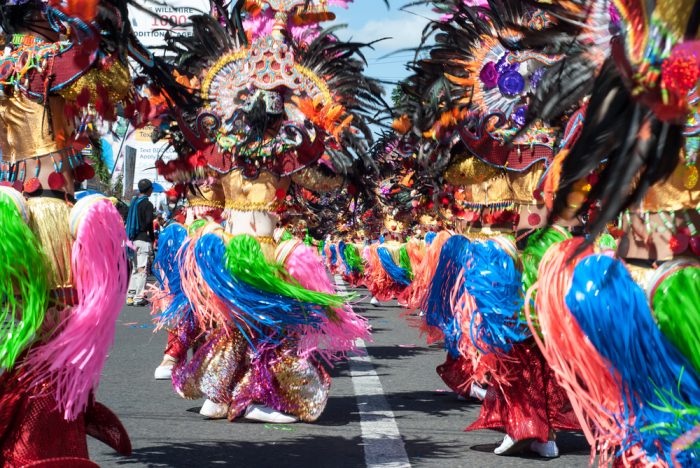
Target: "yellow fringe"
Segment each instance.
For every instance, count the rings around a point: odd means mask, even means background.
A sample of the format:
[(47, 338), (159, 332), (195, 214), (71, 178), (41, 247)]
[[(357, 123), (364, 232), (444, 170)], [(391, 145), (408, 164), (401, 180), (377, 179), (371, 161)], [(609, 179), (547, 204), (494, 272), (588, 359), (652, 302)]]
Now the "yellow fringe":
[(71, 259), (72, 239), (69, 225), (70, 207), (66, 202), (58, 199), (37, 197), (38, 198), (29, 198), (27, 203), (30, 216), (30, 227), (39, 240), (49, 260), (51, 268), (49, 281), (52, 288), (72, 287)]

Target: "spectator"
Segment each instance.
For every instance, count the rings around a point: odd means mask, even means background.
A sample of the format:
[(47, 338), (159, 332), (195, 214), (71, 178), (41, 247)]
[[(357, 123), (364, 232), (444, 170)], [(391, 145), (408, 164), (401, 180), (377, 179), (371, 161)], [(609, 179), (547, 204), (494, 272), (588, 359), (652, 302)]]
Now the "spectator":
[(154, 235), (154, 208), (148, 197), (153, 193), (152, 181), (143, 178), (138, 183), (139, 196), (132, 198), (127, 219), (127, 232), (129, 239), (133, 242), (135, 250), (133, 258), (133, 264), (127, 295), (127, 305), (143, 306), (147, 304), (144, 294), (147, 279), (148, 263), (153, 249)]

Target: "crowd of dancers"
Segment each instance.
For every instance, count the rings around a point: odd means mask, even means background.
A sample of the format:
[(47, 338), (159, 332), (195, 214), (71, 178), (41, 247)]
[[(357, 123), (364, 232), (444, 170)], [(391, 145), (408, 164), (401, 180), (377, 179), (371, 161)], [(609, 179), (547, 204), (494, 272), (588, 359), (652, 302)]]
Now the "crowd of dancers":
[(356, 341), (371, 337), (369, 322), (351, 308), (355, 297), (337, 294), (333, 274), (370, 292), (374, 304), (397, 299), (409, 324), (420, 328), (429, 343), (443, 343), (447, 356), (436, 372), (458, 396), (483, 400), (480, 416), (467, 430), (494, 429), (506, 433), (495, 454), (510, 455), (528, 450), (544, 458), (557, 457), (556, 431), (582, 431), (591, 446), (591, 464), (602, 466), (698, 466), (700, 454), (700, 192), (697, 167), (700, 60), (700, 3), (692, 0), (436, 0), (420, 2), (436, 12), (389, 103), (382, 82), (366, 75), (363, 52), (376, 38), (340, 39), (333, 24), (333, 7), (348, 7), (349, 0), (210, 0), (211, 10), (192, 16), (187, 35), (167, 32), (158, 50), (145, 48), (133, 32), (128, 13), (143, 2), (124, 0), (8, 0), (0, 6), (3, 48), (0, 58), (0, 230), (0, 462), (5, 466), (90, 466), (85, 435), (92, 435), (127, 455), (132, 448), (124, 426), (94, 395), (128, 290), (128, 251), (134, 249), (113, 201), (98, 194), (74, 200), (75, 187), (96, 176), (92, 165), (101, 161), (100, 135), (119, 127), (150, 127), (155, 141), (165, 141), (177, 157), (156, 162), (157, 171), (174, 185), (170, 195), (184, 202), (184, 215), (161, 230), (153, 268), (158, 284), (137, 297), (151, 302), (154, 324), (169, 337), (155, 378), (170, 379), (180, 397), (206, 400), (200, 413), (210, 418), (246, 419), (274, 423), (315, 422), (323, 413), (332, 383), (325, 367), (356, 351)]

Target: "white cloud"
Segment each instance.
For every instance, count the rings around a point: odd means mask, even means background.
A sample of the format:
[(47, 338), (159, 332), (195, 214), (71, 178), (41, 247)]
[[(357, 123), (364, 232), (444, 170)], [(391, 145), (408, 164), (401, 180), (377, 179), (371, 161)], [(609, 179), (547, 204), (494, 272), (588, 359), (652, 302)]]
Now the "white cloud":
[(383, 20), (370, 20), (363, 25), (359, 30), (348, 29), (338, 33), (344, 39), (352, 38), (358, 41), (367, 42), (382, 38), (389, 38), (374, 45), (376, 50), (386, 54), (397, 50), (416, 47), (420, 44), (421, 37), (423, 29), (428, 22), (425, 17), (404, 13), (400, 13), (397, 17)]

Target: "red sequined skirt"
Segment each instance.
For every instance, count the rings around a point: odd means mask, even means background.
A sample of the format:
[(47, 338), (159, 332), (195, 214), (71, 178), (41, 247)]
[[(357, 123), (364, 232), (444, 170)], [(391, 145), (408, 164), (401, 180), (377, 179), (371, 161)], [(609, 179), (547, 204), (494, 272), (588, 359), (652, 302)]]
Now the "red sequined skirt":
[(473, 372), (473, 369), (470, 361), (461, 356), (454, 358), (448, 353), (445, 363), (437, 366), (436, 371), (448, 387), (457, 394), (464, 396), (468, 394), (467, 384)]
[(18, 373), (14, 372), (0, 376), (0, 465), (4, 467), (36, 466), (47, 467), (97, 467), (98, 465), (89, 460), (86, 435), (90, 435), (107, 444), (123, 455), (131, 454), (131, 445), (126, 431), (117, 417), (105, 406), (91, 400), (85, 412), (78, 416), (75, 421), (66, 421), (57, 409), (55, 399), (49, 395), (34, 395), (18, 377)]
[(556, 382), (553, 370), (547, 364), (539, 349), (531, 341), (521, 344), (516, 344), (508, 355), (508, 359), (503, 359), (502, 368), (506, 375), (501, 376), (505, 382), (501, 385), (489, 387), (478, 419), (465, 430), (469, 431), (488, 429), (503, 431), (515, 440), (534, 439), (544, 442), (548, 440), (550, 430), (580, 430), (580, 426), (564, 389)]

